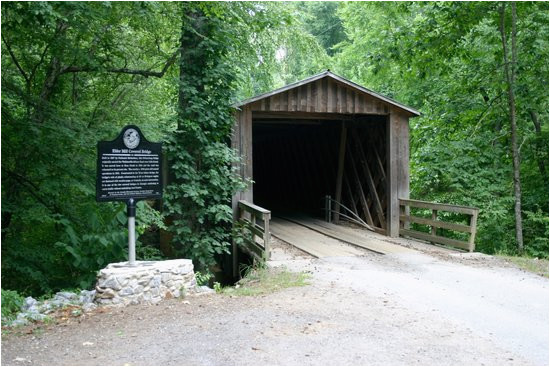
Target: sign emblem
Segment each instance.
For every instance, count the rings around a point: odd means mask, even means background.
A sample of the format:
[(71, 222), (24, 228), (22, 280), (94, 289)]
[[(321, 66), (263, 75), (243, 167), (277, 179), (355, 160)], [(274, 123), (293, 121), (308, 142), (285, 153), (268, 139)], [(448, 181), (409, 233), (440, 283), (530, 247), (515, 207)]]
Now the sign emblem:
[(137, 130), (133, 129), (134, 128), (129, 128), (124, 132), (123, 141), (125, 146), (129, 149), (133, 149), (137, 147), (139, 145), (140, 141), (140, 136)]
[(117, 138), (111, 141), (99, 141), (98, 146), (96, 188), (96, 201), (125, 201), (131, 199), (137, 200), (162, 198), (162, 144), (148, 141), (136, 125), (128, 125), (122, 129)]

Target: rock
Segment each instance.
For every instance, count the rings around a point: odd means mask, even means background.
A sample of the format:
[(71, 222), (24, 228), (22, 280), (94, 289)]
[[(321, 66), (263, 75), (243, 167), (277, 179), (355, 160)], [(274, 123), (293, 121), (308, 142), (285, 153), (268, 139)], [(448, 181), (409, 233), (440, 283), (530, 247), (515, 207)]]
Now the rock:
[(98, 282), (98, 286), (102, 288), (110, 288), (117, 291), (121, 289), (121, 286), (116, 277), (108, 277), (99, 281)]
[(104, 299), (110, 299), (115, 297), (115, 294), (113, 290), (109, 289), (101, 289), (96, 288), (97, 291), (96, 296), (96, 300), (97, 298)]
[(119, 295), (124, 297), (125, 296), (133, 295), (134, 293), (133, 289), (130, 287), (125, 287), (118, 293)]
[(26, 297), (22, 306), (22, 310), (24, 311), (36, 305), (38, 302), (37, 300), (31, 297)]
[(152, 288), (155, 287), (155, 288), (160, 286), (161, 282), (161, 276), (159, 275), (153, 277), (150, 283), (150, 287)]
[(87, 291), (89, 290), (82, 290), (80, 293), (79, 299), (79, 303), (81, 304), (85, 304), (92, 303), (95, 296), (96, 292), (95, 290)]
[(61, 302), (65, 302), (75, 300), (75, 302), (78, 298), (78, 295), (74, 293), (70, 292), (57, 292), (55, 296), (54, 297), (55, 300), (60, 300)]

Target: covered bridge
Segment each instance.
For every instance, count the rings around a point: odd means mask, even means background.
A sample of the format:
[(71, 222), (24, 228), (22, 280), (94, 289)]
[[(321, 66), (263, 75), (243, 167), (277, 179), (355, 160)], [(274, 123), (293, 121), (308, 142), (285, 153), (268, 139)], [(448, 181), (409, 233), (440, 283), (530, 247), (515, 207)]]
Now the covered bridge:
[(236, 214), (238, 200), (244, 200), (278, 213), (298, 212), (321, 216), (325, 198), (328, 194), (335, 200), (333, 218), (338, 222), (339, 203), (352, 210), (378, 232), (392, 236), (399, 236), (399, 198), (409, 198), (409, 118), (419, 116), (418, 111), (354, 83), (327, 70), (319, 74), (270, 92), (237, 103), (236, 123), (232, 140), (232, 145), (244, 159), (239, 172), (243, 178), (249, 178), (254, 181), (245, 191), (237, 193), (233, 200), (233, 206)]
[[(236, 120), (231, 144), (241, 156), (240, 176), (254, 182), (233, 197), (234, 219), (243, 222), (251, 233), (250, 242), (264, 258), (269, 259), (269, 219), (272, 215), (284, 218), (297, 214), (311, 217), (323, 217), (336, 223), (341, 219), (356, 218), (371, 230), (390, 237), (405, 235), (429, 241), (473, 250), (477, 209), (471, 208), (409, 200), (409, 119), (421, 115), (417, 110), (354, 83), (327, 70), (319, 74), (270, 92), (236, 103)], [(438, 211), (448, 211), (470, 216), (468, 224), (447, 223), (438, 219)], [(438, 229), (465, 232), (469, 235), (467, 241), (438, 236)], [(431, 218), (410, 215), (410, 206), (431, 212)], [(409, 229), (410, 223), (418, 223), (428, 227), (428, 233)], [(237, 246), (233, 246), (233, 270), (236, 266)], [(263, 244), (257, 246), (257, 239), (263, 236)], [(333, 211), (322, 211), (328, 207)]]

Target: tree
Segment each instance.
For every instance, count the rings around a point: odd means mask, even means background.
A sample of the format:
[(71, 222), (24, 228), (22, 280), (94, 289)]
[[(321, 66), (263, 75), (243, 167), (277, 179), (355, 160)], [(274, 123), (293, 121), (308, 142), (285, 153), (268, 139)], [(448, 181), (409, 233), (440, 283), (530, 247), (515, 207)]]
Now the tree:
[(505, 25), (505, 19), (506, 3), (501, 3), (500, 12), (500, 31), (502, 42), (504, 66), (503, 67), (506, 78), (508, 93), (509, 116), (510, 120), (511, 136), (511, 147), (513, 159), (513, 172), (514, 194), (515, 201), (514, 205), (516, 229), (516, 239), (518, 250), (523, 253), (523, 230), (522, 221), (521, 198), (520, 163), (520, 159), (517, 138), (517, 133), (515, 85), (517, 62), (517, 55), (516, 40), (517, 36), (516, 27), (516, 7), (515, 2), (511, 2), (511, 9), (512, 17), (511, 24), (512, 28), (511, 35), (511, 60), (508, 59), (508, 49)]

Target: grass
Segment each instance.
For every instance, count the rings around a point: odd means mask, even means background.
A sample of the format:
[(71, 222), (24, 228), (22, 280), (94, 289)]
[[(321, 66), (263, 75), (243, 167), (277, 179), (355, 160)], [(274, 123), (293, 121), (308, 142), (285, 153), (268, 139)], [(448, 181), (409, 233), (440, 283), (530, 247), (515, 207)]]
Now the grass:
[(242, 279), (233, 287), (226, 287), (218, 289), (218, 293), (236, 296), (256, 296), (266, 294), (273, 293), (286, 288), (304, 286), (308, 284), (309, 275), (303, 272), (292, 272), (284, 268), (251, 268), (246, 274), (246, 276)]
[(549, 259), (541, 259), (528, 257), (512, 256), (502, 255), (498, 255), (498, 257), (503, 259), (514, 264), (523, 270), (537, 274), (546, 278), (549, 278)]

